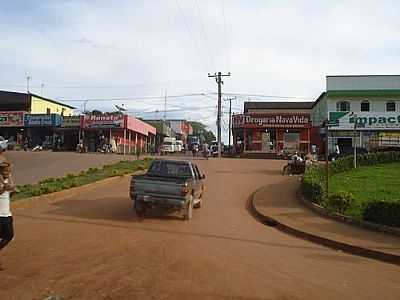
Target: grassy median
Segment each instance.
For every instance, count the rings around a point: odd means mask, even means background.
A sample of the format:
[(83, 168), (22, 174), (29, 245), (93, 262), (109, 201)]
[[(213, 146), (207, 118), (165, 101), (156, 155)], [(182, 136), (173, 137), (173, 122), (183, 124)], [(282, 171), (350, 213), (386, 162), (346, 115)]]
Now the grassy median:
[(368, 202), (376, 200), (383, 200), (396, 202), (400, 202), (400, 162), (361, 167), (345, 172), (336, 174), (330, 178), (330, 192), (333, 193), (341, 191), (350, 192), (354, 197), (354, 202), (347, 211), (347, 214), (359, 218), (362, 212), (362, 207)]
[(148, 169), (152, 159), (145, 159), (144, 160), (130, 161), (121, 161), (117, 163), (109, 165), (105, 165), (100, 168), (91, 168), (85, 171), (82, 171), (78, 174), (69, 174), (61, 178), (48, 178), (39, 182), (38, 184), (31, 184), (20, 186), (18, 186), (18, 192), (13, 194), (11, 200), (14, 201), (20, 199), (43, 195), (59, 191), (92, 183), (110, 177), (121, 176), (135, 172)]

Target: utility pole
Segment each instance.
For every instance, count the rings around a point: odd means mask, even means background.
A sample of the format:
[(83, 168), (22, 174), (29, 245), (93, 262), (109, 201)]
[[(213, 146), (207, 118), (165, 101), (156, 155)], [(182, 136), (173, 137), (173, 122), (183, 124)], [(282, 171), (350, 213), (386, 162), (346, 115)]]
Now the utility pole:
[(164, 116), (163, 114), (164, 121), (166, 121), (166, 117), (167, 103), (167, 91), (165, 91), (164, 106)]
[(326, 160), (325, 167), (325, 181), (326, 197), (329, 197), (329, 160), (328, 162), (329, 153), (328, 149), (329, 145), (329, 137), (328, 139), (329, 133), (329, 121), (328, 118), (325, 122), (325, 162)]
[(232, 100), (235, 100), (236, 98), (237, 97), (234, 97), (230, 98), (224, 99), (224, 101), (229, 101), (230, 105), (229, 106), (229, 143), (228, 141), (229, 150), (230, 152), (231, 144), (231, 139), (232, 125), (231, 127), (232, 121), (231, 123), (232, 115), (232, 111), (231, 106)]
[(43, 96), (43, 93), (44, 85), (42, 82), (41, 87), (41, 96)]
[(221, 111), (222, 101), (221, 103), (222, 95), (222, 83), (223, 85), (222, 77), (230, 76), (230, 72), (227, 73), (229, 74), (223, 74), (221, 72), (215, 73), (213, 74), (215, 75), (208, 74), (208, 77), (214, 77), (218, 85), (218, 105), (217, 124), (217, 130), (218, 150), (218, 158), (221, 158), (221, 131)]
[(29, 84), (31, 77), (28, 75), (26, 79), (27, 79), (27, 93), (29, 94), (30, 93), (29, 88)]

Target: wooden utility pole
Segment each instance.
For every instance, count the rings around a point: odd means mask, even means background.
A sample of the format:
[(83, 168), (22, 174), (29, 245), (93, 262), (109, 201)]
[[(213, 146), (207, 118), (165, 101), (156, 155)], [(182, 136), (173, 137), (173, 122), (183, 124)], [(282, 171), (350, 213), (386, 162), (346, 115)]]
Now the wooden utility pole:
[(214, 77), (218, 85), (218, 105), (217, 124), (217, 130), (218, 150), (218, 158), (221, 158), (221, 152), (222, 148), (221, 143), (221, 108), (222, 102), (221, 104), (222, 94), (222, 83), (223, 85), (222, 77), (230, 76), (230, 72), (227, 73), (229, 74), (223, 74), (221, 72), (215, 73), (213, 74), (215, 75), (208, 74), (208, 77)]
[(231, 127), (232, 123), (231, 121), (232, 119), (232, 113), (231, 106), (232, 100), (234, 100), (237, 98), (235, 97), (231, 98), (224, 99), (224, 101), (229, 101), (230, 105), (229, 106), (229, 139), (228, 137), (229, 143), (228, 141), (229, 150), (230, 152), (231, 144), (231, 139), (232, 125)]

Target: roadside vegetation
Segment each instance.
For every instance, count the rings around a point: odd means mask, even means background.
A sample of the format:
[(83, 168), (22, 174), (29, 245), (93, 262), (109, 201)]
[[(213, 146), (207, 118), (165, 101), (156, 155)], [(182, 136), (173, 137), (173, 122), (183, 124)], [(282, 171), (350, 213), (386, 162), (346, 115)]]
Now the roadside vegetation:
[(323, 166), (312, 166), (306, 170), (303, 180), (303, 193), (305, 197), (331, 211), (347, 215), (359, 220), (363, 220), (386, 225), (400, 227), (400, 153), (396, 152), (387, 152), (385, 153), (379, 153), (362, 155), (358, 156), (358, 169), (352, 169), (353, 157), (347, 157), (331, 163), (330, 168), (330, 183), (329, 196), (326, 192), (325, 187), (325, 172)]
[(100, 168), (90, 168), (86, 171), (82, 171), (78, 174), (69, 174), (61, 178), (48, 178), (41, 181), (37, 184), (30, 184), (19, 186), (17, 188), (18, 192), (13, 194), (11, 200), (14, 201), (20, 199), (43, 195), (75, 187), (81, 186), (101, 180), (109, 177), (122, 176), (126, 174), (130, 174), (137, 171), (147, 170), (152, 160), (150, 159), (143, 159), (145, 160), (127, 161), (121, 161), (117, 163), (109, 165), (105, 165)]

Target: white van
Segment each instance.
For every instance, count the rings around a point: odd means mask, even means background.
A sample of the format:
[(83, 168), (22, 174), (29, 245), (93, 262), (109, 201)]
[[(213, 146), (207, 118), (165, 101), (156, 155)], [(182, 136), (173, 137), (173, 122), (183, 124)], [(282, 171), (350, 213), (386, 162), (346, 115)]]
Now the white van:
[(169, 137), (165, 137), (161, 148), (161, 152), (166, 153), (172, 153), (176, 152), (176, 138)]
[(176, 140), (176, 152), (182, 152), (184, 150), (183, 141), (179, 140)]

